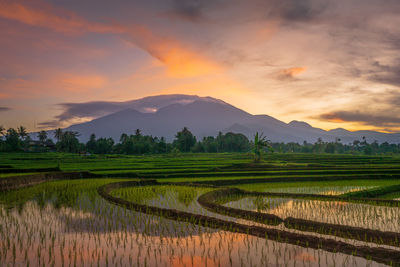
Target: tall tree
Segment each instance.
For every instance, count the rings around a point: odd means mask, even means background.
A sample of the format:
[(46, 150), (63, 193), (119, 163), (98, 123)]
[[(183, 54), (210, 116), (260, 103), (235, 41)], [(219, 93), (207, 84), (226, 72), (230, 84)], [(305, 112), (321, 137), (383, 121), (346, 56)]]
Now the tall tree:
[(181, 131), (176, 134), (176, 138), (174, 141), (175, 146), (182, 152), (189, 152), (191, 149), (196, 143), (196, 137), (191, 133), (187, 127), (184, 127)]
[(121, 143), (125, 143), (128, 139), (128, 135), (126, 133), (122, 133), (124, 134), (121, 134), (120, 141)]
[(13, 128), (9, 128), (6, 133), (5, 136), (5, 138), (6, 150), (11, 151), (17, 151), (22, 150), (20, 136), (18, 132), (18, 131)]
[(0, 142), (2, 140), (5, 133), (5, 129), (1, 124), (0, 126)]
[(266, 137), (262, 135), (264, 134), (259, 135), (259, 133), (257, 132), (254, 138), (254, 146), (253, 151), (254, 149), (254, 162), (258, 163), (259, 162), (263, 159), (262, 158), (264, 152), (264, 148), (269, 146), (269, 140), (266, 140)]
[(96, 151), (97, 142), (96, 141), (96, 137), (94, 133), (90, 135), (90, 139), (89, 140), (86, 144), (86, 149), (91, 153), (95, 153)]
[(17, 130), (19, 135), (22, 140), (24, 140), (28, 134), (27, 133), (26, 128), (24, 126), (20, 126)]
[(75, 153), (80, 151), (80, 144), (78, 139), (76, 138), (80, 135), (76, 132), (68, 131), (64, 131), (66, 132), (63, 132), (60, 138), (60, 140), (57, 144), (57, 150), (61, 152)]
[(37, 136), (39, 140), (42, 145), (45, 145), (45, 143), (47, 140), (47, 132), (43, 130), (39, 132)]
[(59, 128), (55, 130), (54, 135), (54, 137), (58, 140), (56, 141), (60, 141), (62, 137), (63, 133), (62, 129), (60, 128)]

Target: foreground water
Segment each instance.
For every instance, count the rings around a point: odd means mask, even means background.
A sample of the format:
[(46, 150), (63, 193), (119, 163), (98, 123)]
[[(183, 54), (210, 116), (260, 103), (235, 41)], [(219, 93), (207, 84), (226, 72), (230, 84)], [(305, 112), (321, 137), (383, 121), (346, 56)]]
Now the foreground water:
[[(382, 266), (381, 264), (353, 256), (300, 247), (237, 233), (211, 229), (130, 211), (110, 204), (99, 197), (90, 198), (81, 193), (73, 206), (54, 207), (55, 199), (45, 202), (27, 201), (23, 205), (13, 208), (0, 207), (0, 266), (6, 266)], [(182, 200), (184, 205), (190, 205), (194, 201)]]
[(274, 214), (284, 219), (288, 217), (292, 217), (326, 223), (352, 226), (377, 230), (383, 231), (400, 232), (400, 208), (396, 207), (377, 206), (359, 203), (352, 203), (340, 201), (328, 201), (284, 198), (264, 197), (245, 197), (238, 200), (225, 203), (225, 206), (267, 213)]

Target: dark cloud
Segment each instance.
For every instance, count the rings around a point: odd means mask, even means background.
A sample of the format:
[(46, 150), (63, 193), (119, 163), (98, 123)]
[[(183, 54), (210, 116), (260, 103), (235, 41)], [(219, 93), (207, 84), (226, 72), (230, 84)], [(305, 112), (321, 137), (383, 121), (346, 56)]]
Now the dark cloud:
[(61, 114), (56, 116), (56, 119), (63, 121), (70, 120), (76, 118), (90, 118), (103, 116), (111, 113), (119, 111), (124, 108), (125, 102), (110, 102), (101, 101), (97, 102), (75, 103), (62, 103), (58, 105), (64, 110)]
[(328, 8), (329, 0), (252, 0), (248, 1), (236, 0), (172, 0), (172, 13), (185, 20), (199, 21), (212, 16), (208, 16), (212, 13), (215, 14), (220, 14), (221, 19), (230, 17), (231, 20), (239, 21), (243, 18), (247, 17), (247, 20), (258, 13), (260, 19), (270, 19), (273, 17), (278, 17), (282, 18), (286, 21), (308, 21), (316, 17)]
[(378, 114), (365, 112), (355, 111), (336, 111), (322, 114), (317, 118), (324, 121), (337, 122), (357, 122), (366, 125), (381, 127), (393, 127), (400, 126), (400, 117), (398, 116), (387, 114)]
[(202, 9), (204, 2), (200, 0), (174, 0), (173, 3), (175, 11), (179, 14), (186, 18), (192, 19), (196, 19), (202, 16)]
[(172, 13), (176, 16), (184, 20), (188, 20), (194, 22), (194, 21), (198, 21), (205, 18), (207, 13), (206, 9), (210, 7), (211, 4), (215, 4), (221, 1), (215, 0), (173, 0), (172, 3)]
[(326, 0), (317, 1), (307, 0), (288, 0), (280, 2), (282, 6), (281, 13), (282, 17), (290, 21), (307, 21), (312, 19), (316, 17), (324, 11), (328, 6), (328, 1)]
[[(113, 102), (101, 101), (78, 103), (62, 103), (57, 105), (62, 109), (62, 113), (54, 117), (54, 120), (38, 123), (39, 128), (53, 128), (62, 127), (67, 122), (73, 121), (75, 119), (94, 119), (127, 109), (134, 109), (140, 112), (149, 113), (155, 112), (159, 109), (172, 104), (187, 104), (200, 99), (200, 97), (193, 95), (188, 95), (173, 94), (169, 95), (164, 95), (147, 97), (135, 100), (120, 102)], [(208, 98), (201, 98), (203, 100)]]
[(370, 76), (369, 75), (369, 79), (376, 82), (388, 84), (398, 86), (400, 86), (400, 59), (397, 59), (394, 64), (390, 65), (382, 64), (378, 61), (375, 61), (373, 64), (374, 70)]
[(3, 112), (11, 110), (11, 108), (7, 107), (0, 107), (0, 112)]
[(43, 129), (53, 128), (57, 128), (62, 127), (62, 123), (60, 121), (56, 120), (51, 120), (53, 121), (41, 122), (37, 124), (38, 128)]

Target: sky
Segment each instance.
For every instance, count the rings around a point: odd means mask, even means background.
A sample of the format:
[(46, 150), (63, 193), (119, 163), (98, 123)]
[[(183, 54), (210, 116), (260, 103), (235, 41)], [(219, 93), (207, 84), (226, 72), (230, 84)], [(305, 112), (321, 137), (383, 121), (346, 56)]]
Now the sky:
[(59, 118), (66, 108), (77, 103), (128, 101), (152, 95), (169, 94), (191, 94), (217, 98), (253, 114), (266, 114), (286, 122), (301, 120), (323, 129), (345, 128), (351, 130), (374, 130), (386, 132), (400, 132), (400, 26), (400, 0), (145, 0), (0, 0), (0, 124), (7, 128), (23, 125), (32, 131), (62, 127), (92, 119), (87, 117)]

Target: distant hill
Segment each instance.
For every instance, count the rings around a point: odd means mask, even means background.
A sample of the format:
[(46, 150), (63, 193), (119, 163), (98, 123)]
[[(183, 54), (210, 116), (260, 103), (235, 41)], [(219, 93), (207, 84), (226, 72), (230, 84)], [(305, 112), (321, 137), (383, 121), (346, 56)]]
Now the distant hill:
[(267, 115), (252, 115), (221, 100), (209, 97), (201, 97), (190, 95), (161, 95), (125, 102), (118, 104), (110, 102), (111, 111), (115, 112), (88, 122), (70, 126), (65, 129), (79, 132), (81, 141), (88, 141), (90, 134), (95, 133), (97, 137), (111, 137), (117, 142), (122, 133), (134, 133), (135, 129), (141, 129), (143, 133), (159, 137), (164, 136), (168, 141), (172, 141), (175, 134), (185, 126), (199, 138), (210, 135), (216, 136), (219, 131), (242, 133), (250, 138), (254, 137), (255, 132), (263, 132), (268, 139), (274, 142), (301, 142), (305, 141), (314, 143), (320, 138), (325, 141), (333, 141), (338, 138), (345, 143), (361, 140), (364, 135), (368, 142), (378, 141), (379, 142), (400, 143), (400, 133), (392, 134), (369, 131), (361, 131), (351, 132), (344, 129), (338, 129), (327, 131), (313, 127), (306, 122), (298, 121), (293, 121), (288, 124)]

